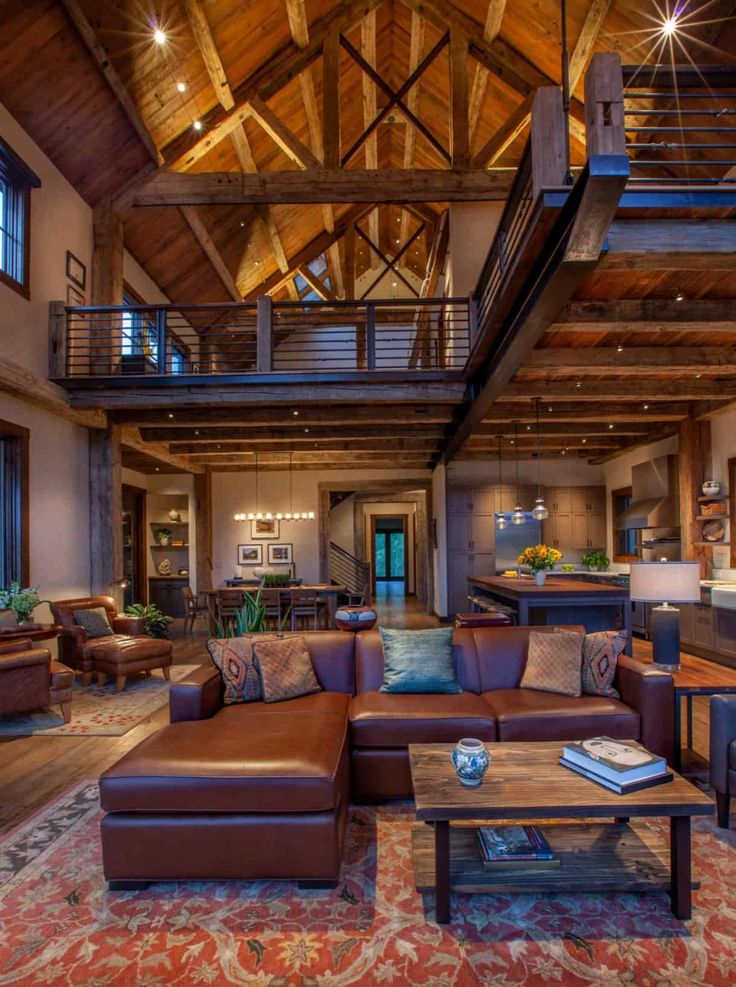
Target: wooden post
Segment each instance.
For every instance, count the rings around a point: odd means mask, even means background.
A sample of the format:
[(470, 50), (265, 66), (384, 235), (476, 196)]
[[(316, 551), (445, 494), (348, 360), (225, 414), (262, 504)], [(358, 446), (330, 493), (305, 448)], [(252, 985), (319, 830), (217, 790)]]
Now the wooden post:
[(587, 151), (588, 155), (626, 155), (626, 142), (624, 124), (623, 80), (620, 56), (612, 52), (602, 52), (594, 55), (585, 77), (585, 116)]
[(561, 88), (555, 87), (544, 87), (537, 90), (532, 107), (531, 140), (533, 187), (533, 195), (536, 201), (543, 188), (563, 186), (565, 182), (566, 166), (566, 138)]
[(449, 55), (450, 73), (450, 134), (452, 167), (458, 169), (468, 169), (470, 161), (469, 115), (468, 96), (468, 37), (455, 26), (451, 26)]
[(703, 481), (711, 476), (711, 423), (707, 420), (695, 420), (691, 415), (680, 422), (679, 437), (679, 481), (681, 536), (681, 556), (683, 560), (700, 561), (702, 578), (709, 578), (712, 568), (712, 549), (694, 544), (702, 539), (702, 524), (694, 520), (698, 512), (698, 499)]
[(339, 86), (340, 56), (340, 35), (338, 31), (333, 31), (323, 41), (323, 129), (324, 167), (330, 169), (340, 169), (341, 143)]
[(366, 306), (365, 323), (366, 351), (366, 366), (368, 370), (376, 370), (376, 346), (375, 323), (375, 307), (372, 302), (367, 302)]
[(53, 379), (67, 377), (67, 321), (65, 305), (64, 301), (50, 301), (49, 306), (49, 377)]
[(212, 481), (211, 470), (210, 466), (205, 466), (204, 473), (194, 474), (196, 567), (196, 588), (199, 593), (212, 589), (212, 574), (213, 570), (212, 559)]
[(111, 425), (104, 429), (91, 429), (89, 433), (90, 551), (90, 581), (92, 594), (113, 595), (119, 606), (122, 602), (120, 589), (111, 587), (112, 582), (122, 578), (122, 487), (121, 464), (121, 426)]
[(91, 295), (90, 303), (95, 306), (122, 305), (123, 299), (123, 224), (121, 216), (112, 206), (109, 198), (101, 201), (95, 208), (93, 214), (93, 245)]
[(268, 295), (264, 295), (257, 298), (257, 319), (256, 323), (257, 339), (257, 373), (270, 373), (273, 368), (272, 333), (272, 298)]
[(344, 260), (344, 291), (346, 300), (354, 300), (355, 296), (355, 227), (354, 223), (349, 223), (346, 228), (345, 233)]

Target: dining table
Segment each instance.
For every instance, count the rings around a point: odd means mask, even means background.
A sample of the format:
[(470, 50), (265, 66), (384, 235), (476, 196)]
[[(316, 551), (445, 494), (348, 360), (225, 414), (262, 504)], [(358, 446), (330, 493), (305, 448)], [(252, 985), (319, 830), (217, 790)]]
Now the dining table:
[[(263, 587), (267, 589), (276, 589), (285, 593), (292, 591), (309, 594), (314, 593), (324, 598), (327, 606), (328, 624), (330, 628), (334, 627), (334, 620), (337, 609), (337, 596), (349, 593), (348, 586), (341, 584), (311, 583), (302, 583), (297, 585)], [(255, 593), (261, 588), (261, 583), (255, 583), (236, 586), (222, 586), (205, 592), (208, 598), (216, 598), (219, 591), (227, 591), (240, 590), (244, 592)]]

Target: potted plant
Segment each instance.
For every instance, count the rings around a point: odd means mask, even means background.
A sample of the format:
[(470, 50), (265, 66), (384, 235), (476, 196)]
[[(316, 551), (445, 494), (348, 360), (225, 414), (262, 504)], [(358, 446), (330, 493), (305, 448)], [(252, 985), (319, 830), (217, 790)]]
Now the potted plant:
[(605, 571), (610, 566), (610, 560), (603, 549), (596, 549), (585, 553), (582, 557), (582, 564), (586, 566), (593, 571)]
[(172, 622), (173, 618), (164, 614), (158, 607), (152, 604), (147, 605), (139, 604), (132, 604), (125, 609), (125, 615), (144, 619), (146, 633), (152, 637), (160, 639), (168, 639), (168, 624)]
[(173, 532), (167, 528), (160, 528), (155, 532), (155, 536), (158, 542), (161, 546), (168, 546), (172, 537)]
[(8, 589), (0, 589), (0, 609), (10, 609), (14, 612), (17, 625), (30, 623), (33, 610), (42, 602), (38, 595), (38, 587), (21, 588), (17, 581), (13, 581)]
[(563, 553), (552, 547), (542, 544), (535, 545), (527, 547), (518, 557), (518, 565), (526, 565), (534, 572), (537, 585), (544, 585), (547, 570), (551, 570), (563, 557)]

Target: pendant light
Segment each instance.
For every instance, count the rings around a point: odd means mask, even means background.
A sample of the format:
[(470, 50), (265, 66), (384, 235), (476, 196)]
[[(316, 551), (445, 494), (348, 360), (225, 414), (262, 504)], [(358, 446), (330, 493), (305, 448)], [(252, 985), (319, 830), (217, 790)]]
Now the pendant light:
[(523, 510), (520, 504), (519, 487), (519, 457), (518, 434), (518, 421), (515, 424), (515, 472), (516, 494), (516, 504), (510, 519), (512, 525), (519, 526), (525, 524), (526, 518)]
[[(498, 472), (499, 494), (499, 501), (502, 495), (501, 491), (502, 485), (502, 453), (501, 449), (502, 443), (502, 436), (499, 435), (498, 440)], [(497, 511), (495, 517), (495, 525), (498, 530), (505, 530), (508, 526), (508, 520), (505, 513), (502, 511)]]
[(294, 512), (293, 507), (293, 466), (292, 461), (293, 453), (289, 451), (289, 511), (284, 513), (263, 512), (259, 511), (259, 485), (258, 452), (255, 453), (255, 512), (237, 513), (233, 516), (233, 520), (237, 522), (268, 520), (303, 521), (316, 519), (314, 511)]
[(541, 455), (540, 432), (539, 405), (540, 398), (535, 398), (536, 426), (537, 464), (537, 496), (534, 507), (532, 511), (532, 516), (535, 520), (540, 521), (546, 520), (549, 516), (549, 512), (545, 505), (541, 490)]

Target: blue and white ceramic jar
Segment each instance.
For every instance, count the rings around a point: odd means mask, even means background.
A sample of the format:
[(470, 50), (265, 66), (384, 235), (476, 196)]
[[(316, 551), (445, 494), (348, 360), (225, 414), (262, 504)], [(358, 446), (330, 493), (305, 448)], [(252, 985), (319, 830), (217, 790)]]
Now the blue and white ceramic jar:
[(481, 784), (483, 777), (487, 771), (491, 760), (483, 741), (472, 738), (463, 738), (457, 744), (451, 756), (452, 762), (461, 783), (467, 787), (476, 787)]

